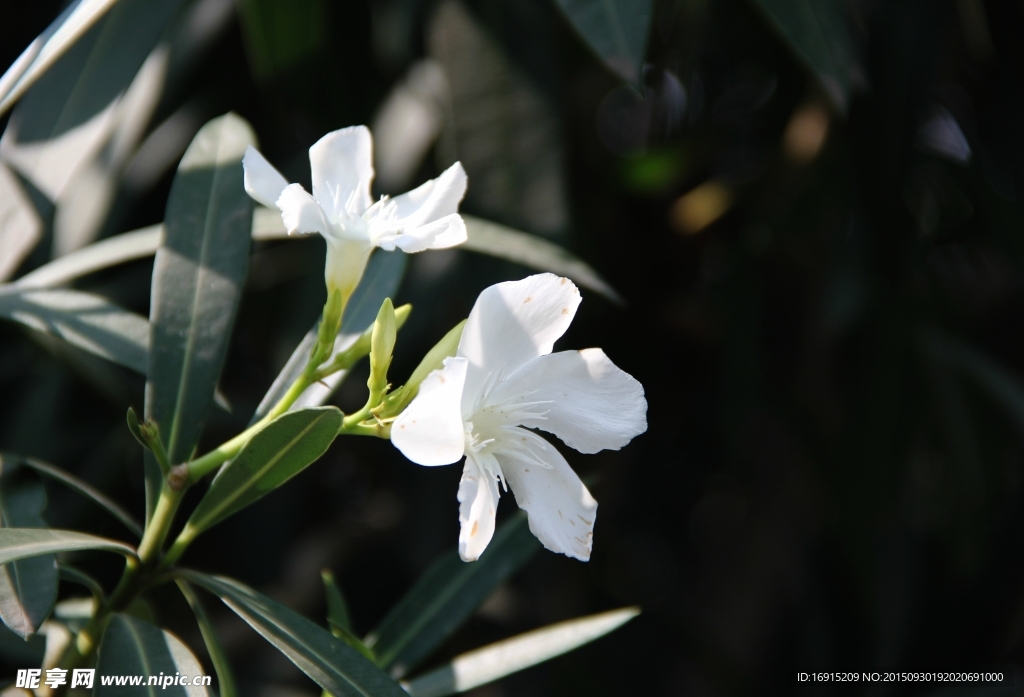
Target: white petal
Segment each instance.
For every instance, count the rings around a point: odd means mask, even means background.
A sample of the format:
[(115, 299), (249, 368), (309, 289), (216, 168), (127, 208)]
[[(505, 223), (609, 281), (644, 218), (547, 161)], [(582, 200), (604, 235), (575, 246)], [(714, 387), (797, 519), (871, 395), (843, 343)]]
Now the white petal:
[(332, 221), (337, 221), (342, 213), (352, 216), (360, 216), (372, 203), (370, 188), (374, 174), (372, 163), (372, 137), (366, 126), (353, 126), (328, 133), (313, 145), (309, 150), (314, 198), (324, 207)]
[(523, 425), (553, 433), (571, 447), (583, 453), (595, 453), (604, 449), (619, 449), (647, 429), (646, 415), (647, 407), (642, 384), (614, 365), (601, 349), (559, 352), (536, 358), (523, 366), (495, 388), (487, 401), (494, 403), (503, 402), (509, 405), (529, 403), (528, 412), (546, 413), (543, 419), (527, 419)]
[(568, 279), (545, 273), (531, 276), (519, 281), (500, 283), (485, 289), (478, 298), (470, 314), (461, 339), (457, 355), (467, 357), (470, 361), (463, 398), (463, 412), (471, 415), (477, 398), (488, 379), (497, 380), (515, 371), (529, 360), (550, 353), (554, 343), (570, 325), (581, 299), (578, 288)]
[(392, 443), (409, 459), (421, 465), (445, 465), (458, 461), (464, 454), (465, 433), (460, 408), (461, 395), (466, 373), (467, 361), (459, 358), (447, 358), (442, 369), (433, 372), (421, 383), (417, 395), (392, 425), (391, 436)]
[(330, 234), (330, 225), (323, 211), (316, 201), (298, 184), (289, 184), (282, 192), (275, 205), (279, 208), (288, 234), (318, 232), (326, 236)]
[(385, 234), (378, 238), (376, 245), (388, 251), (393, 251), (396, 247), (407, 253), (414, 253), (430, 249), (444, 249), (463, 243), (467, 238), (465, 223), (458, 214), (453, 214), (414, 229), (398, 233)]
[(396, 207), (396, 223), (406, 230), (420, 227), (456, 213), (467, 188), (467, 176), (460, 162), (456, 162), (439, 176), (404, 194), (395, 197), (391, 200)]
[(513, 492), (519, 507), (527, 512), (530, 529), (547, 549), (584, 561), (590, 558), (597, 504), (586, 487), (557, 450), (543, 438), (521, 428), (511, 430), (510, 437), (524, 439), (524, 445), (528, 445), (532, 455), (551, 467), (542, 467), (514, 450), (503, 449), (496, 457), (501, 465), (503, 476)]
[(289, 185), (286, 180), (253, 146), (248, 146), (243, 157), (244, 183), (245, 190), (254, 199), (263, 205), (272, 208), (276, 208), (276, 203), (282, 192)]
[(493, 457), (485, 454), (470, 454), (467, 458), (458, 492), (460, 525), (459, 554), (463, 561), (475, 561), (481, 555), (492, 538), (495, 528), (495, 519), (499, 496), (497, 477), (479, 465), (475, 458), (490, 459), (492, 468), (497, 466), (493, 461)]

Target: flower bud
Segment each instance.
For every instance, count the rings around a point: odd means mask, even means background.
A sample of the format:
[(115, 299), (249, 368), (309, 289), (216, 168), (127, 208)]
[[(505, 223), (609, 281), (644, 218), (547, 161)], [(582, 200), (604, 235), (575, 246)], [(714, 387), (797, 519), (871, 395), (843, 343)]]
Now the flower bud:
[(387, 371), (390, 365), (396, 340), (397, 328), (396, 315), (391, 299), (387, 297), (381, 306), (371, 332), (370, 367), (370, 374), (368, 385), (372, 395), (378, 400), (382, 397), (387, 387)]
[(392, 393), (385, 401), (378, 417), (382, 419), (397, 416), (416, 395), (420, 384), (431, 372), (442, 367), (444, 359), (456, 355), (466, 321), (463, 320), (445, 335), (426, 355), (414, 371), (405, 385)]

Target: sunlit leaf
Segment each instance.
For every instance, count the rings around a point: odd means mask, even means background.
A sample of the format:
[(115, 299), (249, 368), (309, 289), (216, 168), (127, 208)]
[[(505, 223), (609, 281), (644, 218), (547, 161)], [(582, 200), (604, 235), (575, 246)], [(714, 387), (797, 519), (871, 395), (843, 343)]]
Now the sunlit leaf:
[(68, 530), (19, 528), (0, 528), (0, 564), (6, 564), (16, 560), (54, 553), (93, 550), (114, 552), (134, 557), (135, 549), (129, 545), (118, 541)]
[[(110, 617), (99, 648), (96, 670), (97, 676), (143, 676), (148, 684), (150, 676), (159, 679), (163, 676), (173, 677), (179, 674), (191, 678), (205, 673), (202, 665), (186, 645), (171, 633), (145, 621), (125, 614), (115, 613)], [(128, 694), (150, 697), (182, 696), (193, 697), (212, 697), (213, 693), (208, 687), (189, 685), (185, 686), (143, 685), (127, 689), (122, 685), (105, 685), (97, 677), (94, 690), (95, 697), (120, 696)]]
[(6, 458), (11, 458), (61, 483), (94, 502), (120, 521), (137, 537), (142, 538), (142, 528), (130, 513), (104, 494), (86, 482), (67, 472), (57, 467), (33, 458), (21, 458), (0, 453), (0, 463)]
[(442, 697), (467, 691), (568, 652), (613, 631), (639, 614), (639, 608), (624, 608), (612, 611), (559, 623), (504, 640), (458, 656), (448, 664), (417, 678), (412, 679), (403, 685), (412, 697)]
[(324, 629), (286, 607), (234, 580), (206, 575), (191, 571), (178, 572), (186, 579), (220, 597), (223, 602), (287, 657), (322, 688), (335, 697), (409, 697), (404, 690), (369, 660)]
[(366, 637), (365, 643), (373, 651), (382, 667), (389, 668), (392, 675), (402, 676), (424, 658), (465, 622), (494, 589), (524, 564), (542, 546), (529, 530), (525, 513), (520, 512), (500, 526), (481, 558), (473, 563), (462, 562), (456, 549), (440, 557), (421, 577), (414, 587), (395, 605), (379, 626)]
[[(333, 356), (350, 346), (374, 320), (381, 304), (385, 298), (394, 297), (406, 269), (407, 255), (400, 252), (383, 252), (378, 250), (371, 257), (362, 280), (346, 306), (341, 333), (336, 341)], [(258, 406), (250, 423), (258, 421), (281, 399), (302, 372), (317, 337), (318, 322), (309, 331), (293, 352)], [(309, 387), (293, 405), (292, 409), (319, 406), (325, 403), (341, 383), (348, 371), (340, 371), (327, 377), (322, 384), (318, 383)], [(280, 226), (280, 215), (276, 222)]]
[(843, 12), (843, 5), (837, 0), (757, 0), (756, 4), (762, 8), (772, 24), (782, 36), (791, 50), (811, 69), (838, 109), (845, 111), (849, 102), (850, 92), (863, 78), (847, 18)]
[(119, 264), (153, 255), (162, 242), (163, 225), (154, 225), (145, 228), (113, 236), (99, 241), (54, 260), (19, 278), (15, 283), (19, 288), (35, 288), (52, 287), (68, 283), (82, 276)]
[(192, 610), (198, 624), (217, 676), (219, 697), (237, 697), (238, 692), (233, 673), (223, 647), (212, 623), (196, 593), (187, 581), (178, 579), (176, 583)]
[(463, 216), (467, 226), (468, 239), (461, 248), (509, 260), (540, 271), (547, 271), (568, 277), (580, 285), (600, 293), (614, 302), (622, 304), (623, 300), (617, 292), (588, 265), (563, 248), (538, 236), (518, 231), (495, 223), (471, 216)]
[(62, 13), (25, 50), (0, 79), (0, 115), (4, 112), (72, 45), (115, 4), (118, 0), (77, 0), (66, 7)]
[(556, 0), (559, 6), (594, 53), (612, 70), (627, 81), (639, 83), (653, 11), (653, 0)]
[[(121, 0), (108, 12), (104, 13), (59, 56), (20, 99), (0, 143), (0, 155), (56, 207), (52, 215), (53, 249), (59, 255), (88, 243), (102, 227), (115, 198), (120, 173), (139, 142), (163, 92), (168, 64), (168, 50), (156, 45), (185, 0)], [(78, 5), (79, 9), (96, 4), (86, 1)]]
[[(248, 265), (253, 200), (244, 191), (241, 160), (247, 146), (255, 141), (250, 125), (232, 113), (209, 122), (198, 132), (182, 159), (168, 199), (164, 238), (154, 262), (150, 318), (151, 335), (146, 394), (146, 416), (158, 424), (170, 460), (176, 463), (188, 459), (200, 435), (224, 363)], [(146, 455), (147, 517), (159, 490), (160, 472), (150, 454)]]
[[(20, 560), (0, 566), (0, 618), (6, 626), (25, 639), (35, 633), (49, 613), (56, 599), (58, 573), (54, 555), (50, 554)], [(46, 505), (46, 495), (42, 483), (36, 475), (3, 466), (0, 478), (0, 524), (4, 528), (47, 528), (42, 513)]]
[(279, 487), (319, 458), (336, 438), (344, 417), (338, 408), (331, 406), (289, 412), (279, 416), (249, 440), (236, 457), (222, 469), (189, 519), (182, 534), (187, 538), (209, 528)]
[(0, 287), (0, 317), (17, 322), (35, 330), (60, 338), (72, 345), (140, 373), (145, 374), (149, 341), (149, 324), (143, 317), (124, 309), (101, 297), (85, 292), (63, 289), (22, 289), (11, 286)]
[(0, 161), (0, 282), (10, 277), (42, 238), (43, 230), (42, 220), (14, 173)]

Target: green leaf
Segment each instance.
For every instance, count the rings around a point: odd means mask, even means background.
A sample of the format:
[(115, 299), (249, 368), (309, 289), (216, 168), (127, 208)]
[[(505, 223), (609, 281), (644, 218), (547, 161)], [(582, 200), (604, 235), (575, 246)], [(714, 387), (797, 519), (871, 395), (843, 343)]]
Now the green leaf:
[(613, 631), (638, 615), (640, 609), (631, 607), (575, 619), (539, 629), (459, 655), (447, 665), (414, 679), (403, 685), (411, 697), (440, 697), (465, 692), (570, 651)]
[(487, 549), (477, 562), (463, 563), (455, 549), (437, 559), (410, 591), (397, 603), (377, 628), (366, 637), (365, 644), (374, 651), (380, 665), (400, 677), (437, 647), (470, 617), (473, 612), (495, 588), (523, 565), (542, 546), (529, 530), (525, 513), (519, 512), (499, 527)]
[(13, 459), (61, 483), (94, 502), (121, 522), (137, 537), (141, 538), (143, 533), (141, 526), (134, 517), (118, 504), (86, 482), (55, 466), (32, 458), (21, 458), (0, 453), (0, 462), (8, 458)]
[(320, 573), (324, 584), (327, 607), (327, 620), (332, 633), (336, 637), (344, 641), (350, 646), (358, 651), (368, 659), (376, 663), (376, 659), (373, 653), (352, 632), (349, 613), (346, 601), (336, 583), (332, 572), (325, 569)]
[[(378, 310), (385, 298), (394, 297), (403, 277), (407, 264), (407, 255), (400, 252), (383, 252), (378, 250), (371, 256), (362, 280), (347, 304), (340, 333), (333, 353), (328, 362), (357, 339), (364, 330), (374, 322)], [(301, 373), (317, 338), (318, 322), (309, 331), (294, 351), (258, 406), (250, 424), (262, 418), (285, 394)], [(291, 409), (319, 406), (325, 403), (341, 383), (348, 371), (340, 371), (324, 379), (328, 386), (316, 384), (307, 389)], [(276, 223), (283, 228), (278, 214)]]
[(757, 4), (761, 7), (774, 27), (801, 61), (811, 69), (838, 109), (845, 113), (852, 88), (862, 80), (862, 70), (858, 62), (850, 28), (844, 15), (842, 6), (838, 0), (757, 0)]
[(101, 297), (80, 291), (27, 289), (5, 286), (0, 289), (0, 317), (19, 323), (33, 329), (62, 339), (70, 344), (140, 373), (145, 373), (149, 340), (149, 325), (143, 317), (122, 308)]
[(351, 634), (352, 630), (348, 606), (340, 589), (337, 585), (333, 573), (329, 570), (325, 569), (320, 572), (324, 586), (328, 613), (327, 617), (329, 624), (338, 626)]
[(198, 624), (217, 676), (219, 697), (237, 697), (238, 692), (233, 673), (225, 652), (211, 621), (194, 590), (189, 583), (179, 578), (176, 583), (192, 610)]
[(145, 414), (159, 425), (171, 462), (185, 461), (196, 444), (224, 361), (248, 265), (252, 204), (244, 189), (241, 162), (246, 147), (254, 142), (252, 130), (242, 118), (229, 114), (207, 123), (196, 135), (181, 161), (170, 192), (165, 218), (166, 234), (154, 262), (151, 308), (151, 342)]
[(639, 85), (649, 29), (653, 13), (653, 0), (557, 0), (558, 5), (594, 53), (613, 71), (627, 81)]
[[(253, 202), (244, 189), (241, 161), (246, 147), (254, 142), (252, 130), (242, 118), (229, 114), (208, 122), (196, 135), (182, 159), (171, 188), (164, 221), (165, 235), (154, 261), (150, 318), (151, 346), (148, 363), (145, 416), (158, 424), (171, 463), (186, 461), (197, 442), (224, 363), (248, 265)], [(154, 508), (163, 477), (152, 454), (145, 453), (147, 519)]]
[[(0, 106), (4, 111), (31, 80), (38, 79), (21, 97), (5, 132), (3, 159), (57, 207), (51, 212), (45, 202), (39, 212), (52, 222), (52, 247), (57, 256), (87, 243), (99, 232), (116, 197), (119, 177), (143, 135), (162, 94), (168, 66), (168, 48), (154, 48), (185, 0), (120, 0), (108, 12), (89, 17), (88, 30), (65, 32), (63, 24), (50, 39), (63, 36), (71, 41), (58, 42), (63, 54), (57, 57), (45, 46), (38, 57), (46, 59), (31, 68)], [(84, 0), (71, 15), (97, 3)], [(85, 28), (72, 20), (67, 26)]]
[(60, 580), (78, 584), (88, 589), (93, 595), (97, 602), (102, 602), (105, 596), (103, 589), (97, 581), (90, 576), (75, 567), (62, 563), (58, 563), (59, 576)]
[(624, 304), (621, 296), (592, 268), (563, 248), (538, 236), (522, 232), (477, 217), (462, 215), (467, 227), (468, 239), (460, 248), (509, 260), (537, 270), (550, 272), (566, 276), (583, 286), (599, 293), (618, 304)]
[(153, 255), (159, 247), (163, 238), (163, 226), (158, 224), (106, 238), (54, 260), (19, 278), (14, 284), (20, 288), (39, 288), (52, 287), (66, 284), (78, 278), (115, 265)]
[(252, 437), (235, 458), (223, 468), (189, 519), (182, 534), (186, 539), (190, 539), (282, 485), (315, 461), (325, 452), (337, 436), (343, 420), (342, 412), (334, 406), (305, 409), (281, 415)]
[[(99, 648), (96, 670), (97, 676), (143, 676), (147, 683), (151, 677), (159, 679), (161, 675), (173, 677), (177, 674), (193, 677), (205, 674), (203, 666), (184, 643), (172, 634), (148, 622), (125, 614), (115, 613), (110, 617)], [(122, 685), (105, 685), (97, 677), (93, 694), (99, 697), (133, 695), (152, 697), (212, 697), (213, 693), (208, 687), (194, 686), (183, 686), (143, 685), (127, 688)]]
[[(49, 554), (20, 560), (0, 566), (0, 617), (5, 625), (24, 639), (34, 634), (50, 612), (56, 599), (58, 576), (55, 555)], [(42, 516), (46, 503), (46, 495), (42, 483), (35, 475), (27, 476), (24, 471), (3, 467), (0, 479), (0, 524), (5, 528), (46, 528), (46, 523)]]
[(73, 531), (52, 529), (12, 528), (0, 528), (0, 564), (5, 564), (21, 559), (62, 552), (93, 550), (116, 552), (128, 556), (135, 556), (135, 549), (129, 545), (118, 541)]
[(404, 690), (369, 660), (324, 629), (286, 607), (234, 580), (206, 575), (191, 571), (178, 572), (188, 580), (218, 596), (230, 608), (287, 657), (322, 688), (335, 697), (408, 697)]

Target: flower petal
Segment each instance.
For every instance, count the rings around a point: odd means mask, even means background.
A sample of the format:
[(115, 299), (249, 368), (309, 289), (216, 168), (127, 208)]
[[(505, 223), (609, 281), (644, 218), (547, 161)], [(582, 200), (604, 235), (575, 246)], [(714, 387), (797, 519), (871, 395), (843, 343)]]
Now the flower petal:
[(463, 414), (472, 414), (478, 397), (488, 380), (497, 380), (513, 372), (530, 360), (550, 353), (554, 343), (567, 329), (581, 300), (578, 289), (572, 282), (549, 273), (530, 276), (520, 281), (500, 283), (489, 287), (480, 294), (468, 318), (456, 355), (468, 357), (469, 365), (463, 397)]
[(577, 351), (565, 351), (538, 357), (523, 366), (495, 388), (487, 401), (494, 403), (530, 405), (528, 411), (545, 414), (543, 418), (527, 419), (523, 425), (553, 433), (571, 447), (583, 453), (595, 453), (604, 449), (619, 449), (647, 429), (646, 415), (647, 407), (642, 384), (614, 365), (600, 348)]
[(330, 225), (321, 207), (299, 184), (290, 184), (284, 188), (275, 205), (280, 209), (285, 226), (289, 235), (297, 233), (303, 234), (307, 233), (318, 232), (326, 236), (330, 234)]
[(402, 229), (407, 230), (418, 228), (456, 213), (467, 188), (467, 176), (460, 162), (456, 162), (439, 176), (406, 193), (393, 198), (392, 202), (396, 207), (396, 224), (400, 224)]
[(338, 222), (340, 215), (359, 216), (372, 204), (370, 188), (374, 173), (372, 162), (372, 136), (366, 126), (354, 126), (327, 133), (309, 149), (314, 198), (322, 205), (332, 221)]
[(391, 442), (409, 459), (421, 465), (446, 465), (458, 461), (464, 454), (465, 433), (460, 408), (461, 396), (466, 373), (467, 360), (459, 358), (447, 358), (442, 369), (433, 371), (421, 384), (417, 395), (391, 426)]
[[(510, 436), (524, 439), (524, 444), (529, 446), (529, 456), (525, 455), (526, 448), (504, 449), (496, 457), (501, 465), (503, 476), (513, 492), (519, 507), (527, 512), (530, 529), (547, 549), (584, 561), (590, 559), (597, 503), (580, 479), (557, 450), (544, 439), (525, 429), (512, 429)], [(549, 468), (538, 465), (535, 460), (543, 461)]]
[(393, 251), (396, 247), (407, 253), (414, 253), (430, 249), (443, 249), (457, 245), (466, 241), (467, 235), (465, 224), (462, 218), (456, 213), (414, 229), (398, 233), (392, 233), (379, 236), (376, 245), (388, 251)]
[(491, 459), (491, 468), (496, 468), (497, 464), (493, 462), (493, 457), (485, 454), (470, 454), (467, 458), (458, 492), (458, 499), (460, 503), (460, 521), (459, 554), (463, 561), (475, 561), (481, 555), (492, 538), (495, 528), (495, 519), (499, 496), (497, 477), (477, 462), (476, 458)]
[(244, 183), (245, 190), (255, 200), (267, 207), (275, 208), (277, 200), (289, 182), (264, 158), (260, 152), (251, 146), (248, 146), (243, 157)]

